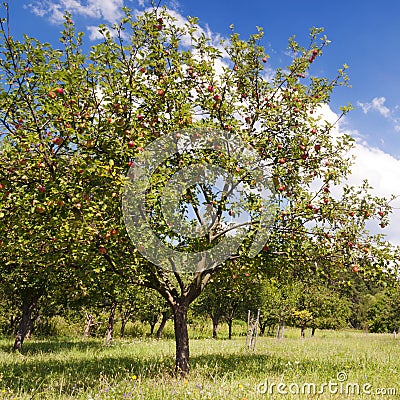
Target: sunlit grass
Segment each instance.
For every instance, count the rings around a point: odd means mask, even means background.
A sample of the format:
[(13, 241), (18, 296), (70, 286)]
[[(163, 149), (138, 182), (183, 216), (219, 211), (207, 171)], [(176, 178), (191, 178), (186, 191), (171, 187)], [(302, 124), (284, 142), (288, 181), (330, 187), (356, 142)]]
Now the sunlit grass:
[[(174, 340), (132, 339), (116, 340), (112, 346), (105, 347), (102, 339), (81, 340), (68, 338), (45, 340), (31, 340), (26, 342), (23, 354), (10, 353), (12, 341), (8, 339), (0, 340), (0, 399), (151, 399), (249, 399), (276, 398), (288, 399), (295, 398), (346, 398), (346, 395), (334, 395), (327, 393), (313, 396), (299, 395), (280, 395), (275, 393), (273, 397), (257, 393), (256, 386), (267, 381), (271, 383), (300, 384), (310, 382), (319, 385), (330, 381), (337, 382), (337, 373), (346, 372), (347, 381), (361, 385), (369, 384), (374, 388), (396, 388), (400, 394), (400, 343), (390, 335), (376, 335), (350, 331), (334, 332), (317, 331), (316, 338), (301, 339), (298, 330), (289, 329), (285, 340), (278, 340), (272, 337), (259, 338), (255, 352), (245, 349), (245, 337), (236, 337), (232, 340), (191, 339), (191, 373), (187, 379), (176, 378), (173, 371), (175, 347)], [(377, 396), (362, 395), (347, 398), (377, 398)], [(399, 397), (388, 395), (378, 398), (393, 399)]]

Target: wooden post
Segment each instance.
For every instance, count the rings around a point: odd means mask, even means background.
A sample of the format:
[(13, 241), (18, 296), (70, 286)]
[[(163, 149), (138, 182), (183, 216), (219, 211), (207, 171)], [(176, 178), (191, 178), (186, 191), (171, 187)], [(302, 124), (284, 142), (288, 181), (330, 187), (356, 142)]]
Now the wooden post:
[(251, 313), (249, 309), (248, 311), (247, 328), (246, 343), (246, 347), (249, 347), (250, 345), (249, 341), (250, 337), (249, 339), (250, 331), (250, 317)]

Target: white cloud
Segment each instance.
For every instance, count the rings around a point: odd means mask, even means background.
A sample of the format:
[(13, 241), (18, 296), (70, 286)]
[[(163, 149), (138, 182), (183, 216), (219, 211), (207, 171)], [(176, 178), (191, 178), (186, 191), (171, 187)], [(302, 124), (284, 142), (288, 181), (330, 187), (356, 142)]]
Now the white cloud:
[(390, 109), (384, 105), (386, 101), (386, 97), (374, 97), (370, 103), (366, 103), (358, 102), (358, 104), (366, 115), (370, 110), (375, 111), (376, 111), (380, 113), (383, 117), (388, 118), (390, 117), (391, 113)]
[(89, 34), (89, 39), (93, 41), (102, 39), (104, 37), (99, 31), (99, 30), (98, 26), (87, 26), (86, 29), (88, 30)]
[[(400, 161), (392, 156), (375, 147), (371, 147), (365, 142), (357, 142), (352, 153), (356, 156), (356, 160), (352, 170), (352, 174), (349, 180), (354, 185), (361, 183), (363, 179), (367, 179), (372, 187), (374, 194), (388, 198), (392, 195), (400, 196)], [(376, 233), (383, 233), (387, 235), (387, 239), (396, 245), (400, 245), (400, 224), (398, 224), (400, 213), (399, 209), (400, 203), (398, 198), (391, 204), (395, 209), (390, 217), (391, 223), (386, 229), (380, 229), (376, 226)], [(368, 226), (372, 229), (373, 225)]]
[[(333, 131), (333, 135), (349, 134), (356, 139), (355, 145), (350, 152), (349, 156), (354, 156), (354, 163), (351, 168), (351, 173), (348, 177), (345, 183), (351, 186), (361, 186), (366, 178), (372, 188), (371, 194), (389, 199), (393, 195), (400, 196), (400, 160), (376, 147), (370, 146), (357, 131), (351, 131), (344, 128), (345, 122), (340, 121)], [(400, 245), (400, 226), (397, 222), (400, 216), (400, 199), (396, 199), (391, 205), (395, 208), (390, 218), (390, 225), (382, 230), (377, 223), (372, 222), (367, 225), (373, 234), (382, 233), (386, 235), (388, 241), (396, 245)], [(320, 116), (332, 124), (337, 120), (338, 115), (332, 111), (328, 105), (324, 105), (319, 112)]]
[(56, 1), (47, 0), (43, 1), (35, 1), (28, 4), (27, 7), (29, 9), (35, 14), (42, 17), (48, 17), (52, 23), (61, 23), (63, 20), (64, 11), (69, 11), (74, 15), (78, 15), (91, 18), (102, 19), (108, 22), (113, 23), (117, 21), (122, 15), (123, 0), (88, 0), (84, 3), (83, 0), (58, 0)]

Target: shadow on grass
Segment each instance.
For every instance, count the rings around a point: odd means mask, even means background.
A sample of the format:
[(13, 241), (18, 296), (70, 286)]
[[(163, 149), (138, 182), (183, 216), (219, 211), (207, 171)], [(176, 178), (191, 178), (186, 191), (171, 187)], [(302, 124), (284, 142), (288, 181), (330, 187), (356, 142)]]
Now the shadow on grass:
[[(126, 355), (129, 350), (125, 348), (126, 344), (106, 347), (99, 341), (56, 341), (26, 343), (24, 354), (16, 354), (11, 357), (0, 358), (1, 384), (15, 392), (28, 392), (38, 388), (51, 390), (60, 389), (65, 393), (71, 393), (76, 389), (95, 388), (104, 384), (119, 384), (124, 380), (128, 383), (133, 374), (142, 378), (162, 378), (174, 376), (174, 355), (158, 355), (155, 349), (146, 351), (141, 355), (137, 355), (137, 349), (132, 348), (132, 356)], [(190, 361), (193, 373), (197, 372), (205, 378), (220, 377), (228, 375), (242, 378), (248, 376), (255, 378), (284, 373), (290, 364), (289, 356), (268, 354), (220, 354), (216, 348), (215, 354), (202, 354), (191, 357)], [(303, 360), (296, 373), (309, 372), (315, 370), (314, 361)], [(327, 360), (325, 367), (334, 371), (339, 366)], [(131, 343), (127, 346), (140, 346), (141, 343)], [(70, 354), (63, 354), (63, 350), (71, 350)], [(142, 345), (148, 346), (148, 342)]]
[[(55, 353), (72, 351), (73, 350), (85, 352), (86, 351), (104, 347), (100, 341), (88, 339), (87, 341), (79, 340), (74, 341), (74, 340), (58, 338), (42, 340), (36, 339), (33, 341), (26, 340), (23, 345), (23, 348), (21, 352), (22, 355), (31, 355), (43, 353)], [(7, 353), (12, 353), (13, 341), (9, 340), (5, 342), (3, 339), (3, 343), (0, 343), (0, 351)]]

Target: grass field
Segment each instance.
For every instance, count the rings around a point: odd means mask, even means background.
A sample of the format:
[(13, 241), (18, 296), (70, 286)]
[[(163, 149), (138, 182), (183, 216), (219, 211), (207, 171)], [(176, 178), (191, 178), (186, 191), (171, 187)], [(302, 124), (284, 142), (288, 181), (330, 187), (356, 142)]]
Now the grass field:
[[(392, 335), (367, 334), (351, 331), (317, 331), (315, 338), (300, 339), (299, 331), (288, 329), (286, 338), (278, 340), (271, 337), (260, 337), (255, 352), (245, 349), (245, 337), (237, 337), (232, 340), (191, 339), (191, 372), (187, 380), (174, 377), (173, 370), (175, 349), (173, 340), (132, 339), (116, 340), (112, 346), (105, 347), (101, 339), (86, 340), (66, 338), (43, 340), (32, 339), (26, 342), (22, 355), (10, 353), (12, 341), (8, 339), (0, 339), (0, 399), (148, 399), (152, 400), (179, 399), (309, 399), (354, 399), (369, 398), (400, 399), (400, 339), (394, 339)], [(393, 393), (396, 388), (398, 395)]]

